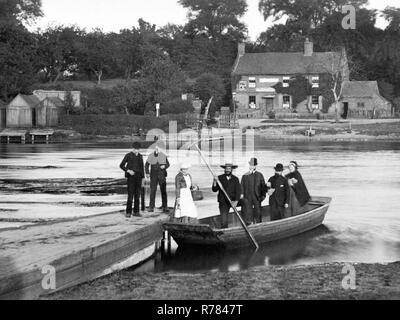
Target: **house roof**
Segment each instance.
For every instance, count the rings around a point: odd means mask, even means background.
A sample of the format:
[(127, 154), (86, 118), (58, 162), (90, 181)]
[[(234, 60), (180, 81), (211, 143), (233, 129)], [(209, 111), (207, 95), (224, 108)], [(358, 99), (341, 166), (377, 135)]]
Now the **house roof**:
[(247, 53), (240, 57), (235, 66), (232, 74), (243, 75), (282, 75), (305, 74), (311, 74), (322, 73), (333, 68), (332, 63), (339, 64), (340, 58), (340, 53), (330, 52), (314, 52), (312, 56), (305, 56), (303, 52), (269, 52), (265, 53)]
[(376, 93), (376, 95), (380, 95), (378, 86), (377, 81), (345, 81), (343, 84), (343, 90), (342, 94), (343, 98), (372, 98)]

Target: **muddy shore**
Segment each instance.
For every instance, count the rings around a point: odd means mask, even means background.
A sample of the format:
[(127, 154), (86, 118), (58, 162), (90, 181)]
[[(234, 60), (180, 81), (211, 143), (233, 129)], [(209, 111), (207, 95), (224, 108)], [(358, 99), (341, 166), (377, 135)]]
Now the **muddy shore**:
[(84, 299), (95, 300), (159, 300), (163, 299), (172, 300), (196, 300), (200, 299), (211, 300), (222, 300), (226, 299), (239, 300), (259, 300), (338, 299), (348, 300), (371, 299), (387, 299), (396, 300), (400, 299), (400, 262), (385, 264), (353, 264), (356, 272), (356, 289), (345, 290), (342, 285), (343, 280), (348, 273), (342, 274), (344, 264), (339, 263), (319, 265), (284, 267), (266, 267), (256, 268), (244, 271), (221, 273), (222, 272), (189, 274), (168, 273), (160, 274), (137, 274), (127, 271), (120, 272), (68, 290), (42, 298), (54, 300)]

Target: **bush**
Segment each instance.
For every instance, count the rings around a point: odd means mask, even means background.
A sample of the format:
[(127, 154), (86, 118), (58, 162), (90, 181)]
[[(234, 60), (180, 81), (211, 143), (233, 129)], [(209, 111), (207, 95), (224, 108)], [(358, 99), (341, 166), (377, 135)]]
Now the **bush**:
[(176, 98), (176, 99), (171, 100), (166, 103), (161, 105), (161, 113), (162, 115), (167, 114), (180, 114), (184, 113), (193, 112), (194, 110), (192, 103), (189, 101), (185, 101), (180, 98)]
[(65, 116), (60, 119), (61, 121), (59, 128), (73, 130), (85, 135), (101, 135), (105, 136), (114, 135), (131, 135), (136, 133), (140, 129), (146, 132), (152, 129), (160, 129), (167, 133), (168, 131), (170, 121), (177, 121), (179, 131), (185, 127), (186, 114), (165, 115), (158, 118), (153, 117), (155, 116), (123, 115), (108, 115), (87, 114), (83, 115), (77, 115)]

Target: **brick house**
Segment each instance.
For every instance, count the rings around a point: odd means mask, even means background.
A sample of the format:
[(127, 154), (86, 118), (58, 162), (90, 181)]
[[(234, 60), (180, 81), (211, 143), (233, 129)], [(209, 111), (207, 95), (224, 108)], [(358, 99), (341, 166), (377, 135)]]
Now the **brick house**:
[[(289, 87), (293, 78), (300, 75), (309, 81), (310, 87), (319, 88), (322, 75), (339, 71), (344, 81), (343, 100), (340, 104), (341, 112), (344, 116), (359, 116), (363, 113), (357, 113), (354, 107), (358, 102), (363, 103), (368, 110), (373, 109), (373, 105), (378, 103), (380, 111), (375, 114), (387, 114), (388, 102), (380, 96), (376, 82), (369, 82), (366, 87), (364, 82), (349, 81), (349, 69), (345, 52), (314, 52), (313, 43), (306, 38), (303, 52), (282, 52), (246, 53), (244, 44), (240, 43), (238, 47), (238, 55), (232, 72), (233, 100), (237, 110), (238, 118), (265, 118), (272, 112), (278, 117), (315, 117), (315, 114), (323, 111), (323, 95), (309, 95), (294, 107), (293, 96), (277, 92), (275, 88), (277, 84), (281, 83), (283, 87)], [(326, 108), (327, 116), (335, 117), (335, 111), (335, 107)], [(364, 88), (360, 93), (358, 88)], [(346, 114), (345, 110), (351, 110)]]

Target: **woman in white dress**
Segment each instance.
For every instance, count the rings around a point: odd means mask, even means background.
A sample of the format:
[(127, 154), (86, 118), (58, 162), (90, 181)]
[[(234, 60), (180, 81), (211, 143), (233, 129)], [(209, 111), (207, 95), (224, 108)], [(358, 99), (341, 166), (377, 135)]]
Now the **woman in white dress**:
[(192, 178), (188, 171), (189, 171), (190, 165), (185, 163), (183, 163), (180, 168), (180, 172), (178, 174), (175, 179), (176, 195), (176, 200), (174, 218), (179, 220), (184, 223), (196, 223), (198, 218), (197, 209), (194, 202), (192, 195), (192, 191), (193, 187)]

